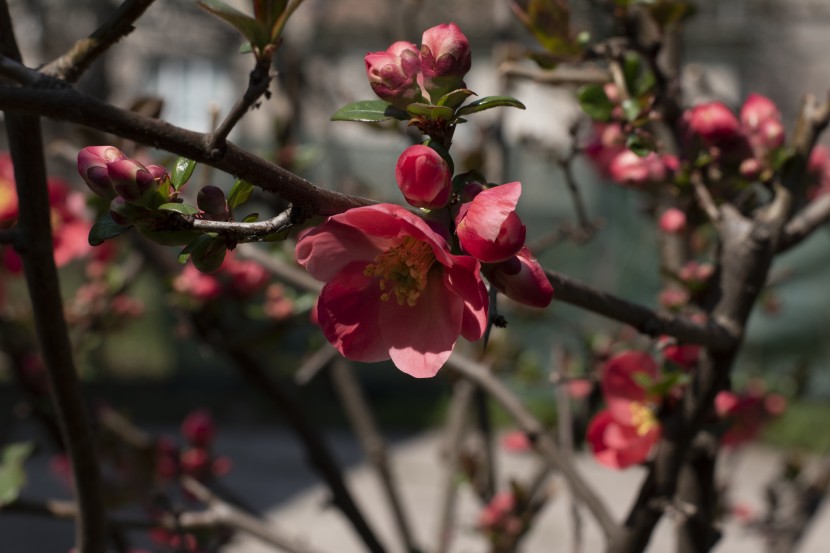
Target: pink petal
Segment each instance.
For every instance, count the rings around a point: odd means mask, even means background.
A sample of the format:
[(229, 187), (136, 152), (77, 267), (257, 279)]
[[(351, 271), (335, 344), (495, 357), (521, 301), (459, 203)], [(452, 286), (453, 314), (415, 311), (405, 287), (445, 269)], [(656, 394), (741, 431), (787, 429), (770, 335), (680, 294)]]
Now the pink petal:
[(417, 378), (426, 378), (434, 376), (450, 356), (461, 329), (464, 305), (460, 297), (445, 285), (443, 271), (432, 270), (429, 275), (427, 284), (415, 306), (399, 305), (393, 298), (380, 305), (380, 331), (389, 347), (389, 355), (398, 369)]
[(342, 224), (333, 217), (329, 220), (303, 234), (297, 242), (295, 253), (297, 260), (315, 279), (326, 282), (330, 281), (347, 265), (356, 261), (362, 261), (364, 266), (373, 261), (377, 255), (383, 251), (388, 241), (371, 236), (354, 227)]
[(488, 314), (489, 299), (486, 288), (479, 275), (480, 266), (478, 261), (469, 256), (454, 256), (454, 266), (447, 268), (448, 282), (448, 287), (453, 290), (462, 298), (464, 305), (461, 334), (466, 340), (475, 341), (482, 337), (486, 329)]
[(596, 415), (589, 425), (586, 438), (591, 445), (594, 456), (598, 462), (612, 468), (621, 469), (644, 462), (654, 445), (659, 440), (661, 433), (660, 427), (656, 425), (645, 434), (640, 435), (634, 427), (620, 424), (609, 411), (605, 410)]
[(358, 361), (373, 362), (389, 359), (389, 348), (382, 335), (379, 323), (380, 298), (381, 292), (376, 278), (369, 278), (363, 275), (365, 264), (361, 262), (354, 262), (347, 266), (323, 288), (317, 304), (317, 314), (320, 325), (327, 339), (347, 358)]
[(475, 231), (478, 236), (488, 241), (493, 242), (498, 238), (502, 225), (510, 214), (515, 212), (518, 201), (521, 194), (521, 182), (513, 182), (494, 187), (483, 191), (474, 198), (464, 217), (464, 225)]
[(602, 390), (610, 411), (619, 422), (626, 424), (631, 422), (631, 414), (630, 403), (635, 402), (643, 402), (646, 398), (646, 390), (634, 378), (634, 374), (641, 373), (653, 380), (657, 377), (658, 370), (656, 363), (648, 353), (634, 351), (626, 351), (617, 355), (605, 363), (602, 371), (601, 382)]

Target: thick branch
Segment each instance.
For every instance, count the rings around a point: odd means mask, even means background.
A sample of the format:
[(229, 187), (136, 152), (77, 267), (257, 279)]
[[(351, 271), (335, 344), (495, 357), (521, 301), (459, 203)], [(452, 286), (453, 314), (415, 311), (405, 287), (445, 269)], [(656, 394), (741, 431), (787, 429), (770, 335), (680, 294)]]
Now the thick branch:
[(267, 236), (290, 228), (296, 216), (296, 210), (289, 208), (289, 209), (270, 219), (264, 221), (250, 222), (216, 221), (183, 217), (192, 228), (199, 230), (216, 232), (231, 237), (238, 242), (248, 242), (257, 241)]
[(781, 239), (778, 245), (778, 251), (783, 252), (799, 244), (806, 238), (812, 234), (818, 228), (830, 222), (830, 194), (825, 193), (814, 200), (793, 216), (791, 220), (785, 225)]
[[(351, 208), (374, 203), (370, 200), (320, 188), (275, 164), (247, 152), (229, 142), (223, 152), (208, 147), (210, 135), (182, 129), (165, 122), (115, 107), (65, 87), (55, 89), (26, 86), (22, 87), (0, 86), (0, 109), (18, 111), (76, 123), (110, 133), (143, 144), (150, 145), (211, 166), (248, 181), (266, 191), (277, 195), (297, 206), (307, 215), (332, 215)], [(7, 76), (13, 76), (8, 72), (3, 72)]]
[(601, 291), (559, 273), (548, 270), (546, 274), (554, 289), (554, 298), (558, 300), (632, 326), (642, 333), (651, 336), (666, 335), (674, 337), (683, 342), (701, 344), (717, 350), (731, 348), (735, 343), (736, 337), (725, 329), (712, 322), (705, 324), (698, 324), (678, 315), (657, 312), (638, 304), (617, 297), (609, 293)]
[[(96, 447), (77, 376), (65, 319), (59, 281), (54, 260), (48, 189), (39, 117), (5, 111), (6, 125), (14, 169), (19, 205), (18, 227), (24, 247), (20, 251), (34, 316), (36, 331), (50, 386), (49, 391), (71, 463), (79, 507), (76, 531), (76, 545), (80, 553), (104, 553), (107, 545), (106, 518)], [(4, 55), (17, 60), (20, 56), (6, 2), (0, 3), (0, 47)]]
[(75, 82), (91, 64), (97, 58), (122, 38), (134, 30), (133, 24), (155, 0), (126, 0), (122, 5), (95, 31), (87, 38), (77, 41), (70, 50), (44, 67), (42, 72), (69, 82)]

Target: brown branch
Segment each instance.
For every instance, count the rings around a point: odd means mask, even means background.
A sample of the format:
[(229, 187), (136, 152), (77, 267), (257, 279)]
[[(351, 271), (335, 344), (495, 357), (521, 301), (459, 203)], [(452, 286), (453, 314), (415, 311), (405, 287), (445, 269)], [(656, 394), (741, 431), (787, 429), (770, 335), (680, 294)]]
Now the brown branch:
[[(49, 389), (71, 465), (79, 507), (76, 522), (76, 547), (84, 553), (104, 553), (107, 546), (106, 516), (96, 447), (77, 376), (63, 308), (60, 285), (54, 260), (49, 198), (39, 117), (5, 110), (6, 127), (14, 169), (19, 205), (18, 229), (22, 236), (20, 252), (33, 312), (37, 336), (50, 385)], [(0, 52), (12, 60), (21, 60), (6, 0), (0, 2)]]
[(155, 0), (125, 0), (100, 27), (88, 37), (77, 41), (70, 50), (58, 58), (48, 63), (43, 69), (44, 73), (68, 82), (75, 82), (96, 59), (114, 44), (134, 30), (133, 24)]
[(540, 70), (516, 62), (508, 61), (501, 64), (498, 68), (499, 73), (509, 78), (526, 79), (539, 83), (559, 86), (564, 85), (603, 84), (612, 81), (611, 73), (599, 67), (575, 68), (560, 67), (551, 71)]
[(289, 229), (296, 220), (298, 211), (293, 208), (289, 208), (275, 217), (264, 221), (248, 222), (224, 221), (215, 221), (185, 216), (181, 216), (182, 221), (191, 228), (208, 232), (215, 232), (232, 239), (236, 242), (253, 242), (262, 240), (269, 235)]
[(264, 56), (257, 60), (255, 67), (250, 73), (248, 86), (244, 94), (240, 97), (222, 122), (209, 137), (207, 147), (210, 151), (224, 149), (227, 137), (236, 125), (248, 111), (252, 107), (256, 104), (262, 95), (267, 95), (271, 79), (270, 70), (271, 56)]
[(374, 467), (391, 509), (394, 521), (406, 551), (415, 551), (420, 549), (416, 546), (396, 483), (389, 461), (385, 442), (378, 428), (376, 421), (358, 381), (347, 361), (339, 356), (330, 366), (329, 373), (339, 398), (368, 460)]
[(554, 289), (554, 299), (577, 306), (592, 312), (632, 326), (642, 333), (650, 336), (669, 335), (683, 342), (701, 344), (717, 350), (733, 347), (736, 342), (736, 336), (726, 329), (711, 321), (706, 324), (698, 324), (678, 315), (658, 312), (591, 287), (581, 282), (556, 272), (547, 270), (546, 274)]
[[(126, 139), (165, 150), (211, 166), (243, 179), (294, 204), (307, 216), (336, 214), (351, 208), (376, 203), (370, 200), (320, 188), (271, 162), (258, 157), (230, 143), (221, 151), (208, 147), (210, 135), (179, 128), (163, 121), (118, 108), (80, 93), (57, 82), (58, 88), (51, 88), (56, 82), (43, 76), (43, 86), (0, 86), (0, 109), (17, 111), (71, 122), (114, 134)], [(0, 63), (0, 73), (11, 78), (13, 74), (4, 71)]]
[(779, 252), (786, 251), (799, 244), (816, 230), (830, 221), (830, 194), (824, 193), (806, 206), (799, 212), (795, 214), (785, 226), (778, 247)]
[(546, 462), (561, 473), (578, 499), (592, 514), (599, 525), (609, 543), (613, 541), (618, 531), (616, 522), (605, 504), (568, 459), (562, 453), (548, 434), (544, 427), (509, 389), (483, 366), (454, 352), (447, 362), (446, 367), (474, 383), (486, 391), (513, 417), (516, 422), (529, 436), (535, 448)]
[(702, 177), (698, 171), (694, 171), (690, 177), (691, 182), (694, 188), (695, 196), (699, 206), (713, 224), (719, 224), (722, 217), (720, 210), (711, 194), (703, 181)]

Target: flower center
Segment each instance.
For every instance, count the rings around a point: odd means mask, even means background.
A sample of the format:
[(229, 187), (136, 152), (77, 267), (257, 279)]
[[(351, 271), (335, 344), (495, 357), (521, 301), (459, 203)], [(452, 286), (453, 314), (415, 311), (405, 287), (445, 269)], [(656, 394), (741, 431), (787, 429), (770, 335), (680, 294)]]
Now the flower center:
[(646, 404), (638, 402), (632, 402), (630, 405), (632, 423), (636, 430), (639, 436), (644, 436), (654, 428), (658, 424), (655, 416), (653, 412)]
[(435, 261), (435, 257), (430, 245), (411, 236), (406, 236), (400, 243), (377, 256), (374, 263), (368, 264), (363, 272), (364, 276), (371, 277), (380, 277), (379, 285), (382, 292), (380, 297), (381, 301), (388, 301), (393, 292), (399, 305), (415, 306), (419, 297), (426, 286), (428, 271)]
[(12, 186), (5, 182), (0, 182), (0, 211), (7, 209), (12, 203), (14, 199), (14, 194), (12, 190)]

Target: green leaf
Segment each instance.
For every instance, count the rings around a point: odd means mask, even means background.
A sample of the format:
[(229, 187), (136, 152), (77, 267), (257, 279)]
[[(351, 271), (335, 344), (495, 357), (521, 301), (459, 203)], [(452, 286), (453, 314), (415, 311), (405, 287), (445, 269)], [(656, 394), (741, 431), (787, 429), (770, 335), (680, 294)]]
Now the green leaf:
[(26, 442), (7, 445), (0, 454), (0, 505), (11, 503), (17, 499), (21, 490), (26, 484), (27, 479), (24, 464), (34, 450), (34, 444)]
[(525, 106), (518, 100), (509, 96), (488, 96), (479, 99), (458, 109), (455, 115), (462, 116), (478, 112), (497, 107), (513, 107), (524, 110)]
[(597, 84), (581, 86), (577, 92), (577, 97), (583, 111), (594, 120), (604, 122), (610, 120), (615, 106), (607, 96), (603, 87)]
[(250, 41), (245, 41), (240, 46), (238, 52), (241, 54), (253, 53), (253, 48)]
[(640, 388), (647, 389), (654, 384), (654, 380), (648, 373), (642, 372), (635, 372), (630, 375), (635, 382)]
[(634, 134), (632, 134), (627, 137), (625, 145), (637, 155), (643, 157), (656, 150), (656, 144), (642, 136)]
[(262, 48), (268, 44), (269, 40), (269, 27), (252, 17), (218, 0), (199, 0), (196, 4), (233, 26), (255, 46)]
[(195, 215), (201, 212), (197, 207), (188, 204), (172, 202), (173, 203), (166, 203), (158, 207), (158, 210), (175, 212), (184, 215)]
[(89, 232), (88, 241), (91, 246), (98, 246), (107, 240), (118, 236), (129, 230), (132, 226), (122, 226), (116, 223), (112, 218), (110, 213), (107, 212), (96, 220)]
[(623, 100), (622, 105), (623, 112), (627, 121), (634, 121), (640, 116), (641, 110), (639, 103), (634, 99), (629, 99)]
[(258, 221), (259, 217), (259, 213), (253, 213), (248, 215), (241, 221), (244, 223), (254, 222)]
[(414, 103), (407, 106), (406, 111), (410, 114), (423, 117), (430, 120), (448, 120), (452, 118), (455, 112), (452, 108), (445, 106), (440, 106), (421, 103)]
[(573, 39), (570, 24), (570, 8), (567, 0), (511, 0), (510, 4), (515, 15), (531, 32), (539, 43), (549, 52), (560, 58), (570, 57), (580, 51), (579, 44)]
[(227, 251), (227, 247), (223, 239), (212, 236), (209, 233), (196, 238), (191, 244), (192, 246), (190, 253), (191, 260), (196, 268), (201, 272), (206, 273), (212, 273), (219, 269), (223, 262)]
[(253, 7), (255, 18), (259, 21), (264, 23), (270, 28), (276, 21), (285, 9), (286, 8), (287, 0), (253, 0)]
[(474, 92), (468, 89), (457, 89), (447, 93), (440, 98), (437, 103), (438, 106), (446, 106), (451, 108), (455, 108), (464, 102), (469, 97), (476, 94)]
[(332, 122), (333, 121), (379, 122), (391, 119), (407, 120), (411, 117), (404, 111), (382, 100), (364, 100), (345, 105), (338, 110), (331, 117)]
[(175, 165), (171, 174), (171, 180), (174, 190), (180, 190), (183, 185), (189, 180), (196, 166), (196, 162), (180, 156), (176, 161)]
[(245, 180), (239, 179), (235, 183), (231, 189), (227, 200), (229, 209), (232, 213), (235, 208), (247, 202), (250, 198), (254, 190), (254, 186)]

